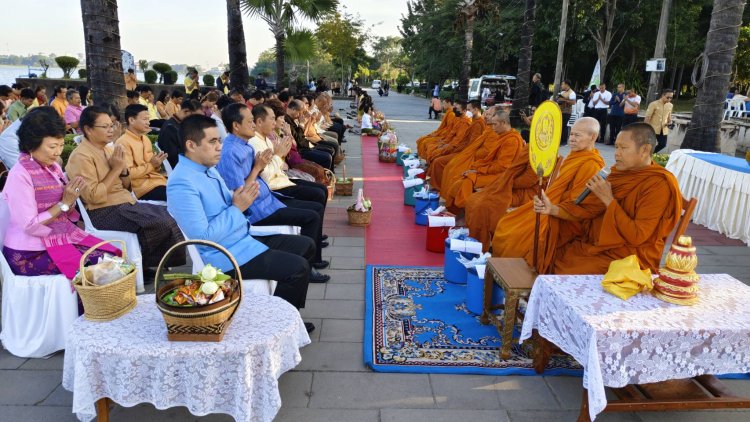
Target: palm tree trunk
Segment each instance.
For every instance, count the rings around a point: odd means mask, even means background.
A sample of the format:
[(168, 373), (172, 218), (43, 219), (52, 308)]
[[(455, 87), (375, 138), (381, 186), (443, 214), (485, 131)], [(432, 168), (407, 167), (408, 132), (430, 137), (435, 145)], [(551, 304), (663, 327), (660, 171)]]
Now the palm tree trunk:
[(124, 76), (122, 61), (117, 4), (116, 0), (81, 0), (82, 19), (84, 31), (87, 77), (87, 83), (90, 87), (97, 104), (113, 104), (123, 111), (126, 104)]
[(227, 0), (228, 46), (230, 81), (230, 88), (245, 90), (249, 84), (249, 78), (243, 22), (239, 4), (239, 0)]
[(513, 96), (513, 101), (511, 115), (514, 118), (513, 125), (520, 125), (520, 120), (518, 117), (518, 111), (526, 108), (529, 104), (530, 86), (530, 79), (532, 57), (533, 37), (535, 29), (535, 0), (526, 0), (523, 26), (521, 32), (521, 42), (519, 56), (516, 86), (516, 90)]
[(561, 91), (561, 87), (564, 51), (567, 28), (567, 23), (569, 0), (563, 0), (559, 33), (558, 38), (558, 44), (557, 55), (554, 78), (554, 87), (553, 91), (556, 95)]
[(693, 109), (692, 118), (681, 147), (712, 152), (719, 152), (719, 137), (725, 96), (730, 83), (730, 77), (739, 35), (739, 29), (742, 23), (742, 17), (746, 0), (715, 0), (704, 52), (704, 60), (708, 60), (707, 71), (699, 86), (696, 102)]
[(284, 49), (285, 35), (276, 33), (275, 37), (276, 45), (276, 89), (280, 90), (286, 86), (285, 71), (285, 53)]
[(465, 43), (465, 50), (461, 70), (458, 97), (460, 101), (467, 101), (468, 99), (469, 80), (471, 72), (471, 65), (473, 45), (473, 39), (476, 14), (476, 10), (471, 10), (466, 14)]

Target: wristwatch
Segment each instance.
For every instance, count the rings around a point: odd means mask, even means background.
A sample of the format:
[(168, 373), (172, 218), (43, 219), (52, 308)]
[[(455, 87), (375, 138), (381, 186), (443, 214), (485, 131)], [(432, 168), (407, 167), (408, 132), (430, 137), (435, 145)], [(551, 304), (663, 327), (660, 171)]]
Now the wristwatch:
[(57, 204), (62, 212), (67, 213), (70, 209), (70, 207), (62, 201)]

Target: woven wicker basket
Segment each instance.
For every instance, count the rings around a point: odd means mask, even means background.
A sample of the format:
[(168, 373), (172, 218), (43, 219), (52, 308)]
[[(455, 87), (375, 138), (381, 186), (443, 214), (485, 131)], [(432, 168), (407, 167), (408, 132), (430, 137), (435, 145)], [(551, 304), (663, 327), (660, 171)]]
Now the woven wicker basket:
[[(167, 326), (167, 338), (171, 341), (209, 341), (216, 342), (221, 341), (232, 318), (241, 301), (242, 291), (242, 280), (239, 266), (233, 256), (222, 246), (213, 242), (202, 240), (186, 240), (176, 244), (169, 249), (162, 259), (158, 266), (155, 278), (156, 304), (161, 312)], [(174, 251), (182, 246), (187, 246), (192, 244), (212, 247), (223, 253), (233, 265), (238, 285), (231, 296), (213, 304), (199, 307), (179, 307), (166, 304), (160, 298), (178, 286), (185, 282), (181, 279), (168, 281), (162, 280), (162, 274), (165, 263)]]
[(125, 242), (117, 239), (116, 241), (103, 241), (92, 247), (83, 254), (80, 261), (80, 277), (74, 285), (83, 304), (85, 319), (92, 321), (110, 321), (118, 318), (126, 314), (136, 306), (136, 284), (137, 268), (117, 281), (104, 285), (97, 285), (87, 279), (84, 269), (84, 265), (89, 255), (102, 245), (117, 242), (121, 244), (122, 257), (127, 260), (127, 252)]
[(353, 178), (348, 178), (344, 181), (337, 181), (336, 186), (335, 194), (341, 196), (353, 196)]
[(365, 227), (369, 225), (371, 221), (372, 211), (372, 207), (369, 211), (365, 212), (355, 211), (354, 206), (350, 206), (347, 210), (348, 216), (348, 221), (349, 225), (357, 227)]

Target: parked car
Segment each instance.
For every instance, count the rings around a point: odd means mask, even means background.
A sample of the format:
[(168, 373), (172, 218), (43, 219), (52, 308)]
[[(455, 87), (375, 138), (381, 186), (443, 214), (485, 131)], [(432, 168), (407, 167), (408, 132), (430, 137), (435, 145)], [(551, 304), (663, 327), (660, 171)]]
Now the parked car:
[(371, 88), (374, 89), (380, 89), (381, 87), (381, 80), (373, 80), (372, 83)]
[(470, 81), (468, 94), (469, 100), (477, 100), (481, 98), (481, 94), (484, 88), (488, 88), (490, 91), (490, 96), (487, 102), (488, 105), (494, 104), (495, 95), (497, 90), (500, 89), (503, 93), (502, 97), (507, 101), (512, 101), (513, 94), (515, 90), (516, 77), (508, 75), (482, 75), (481, 77), (472, 79)]

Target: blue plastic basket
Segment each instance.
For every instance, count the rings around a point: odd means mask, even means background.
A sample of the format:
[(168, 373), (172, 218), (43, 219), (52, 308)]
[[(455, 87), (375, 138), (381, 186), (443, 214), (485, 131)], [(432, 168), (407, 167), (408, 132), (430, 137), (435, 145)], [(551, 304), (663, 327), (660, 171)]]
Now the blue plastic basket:
[[(470, 268), (467, 273), (466, 304), (469, 311), (477, 315), (481, 315), (483, 313), (484, 301), (484, 279), (480, 279), (477, 274), (476, 268)], [(493, 283), (492, 300), (492, 305), (496, 305), (504, 303), (504, 292), (497, 284)]]
[(415, 191), (420, 190), (421, 190), (422, 186), (423, 185), (418, 185), (420, 186), (415, 186), (407, 188), (404, 191), (404, 205), (413, 206), (415, 206), (415, 200), (414, 195)]
[[(467, 284), (467, 268), (458, 260), (459, 254), (468, 259), (474, 259), (477, 255), (469, 253), (464, 253), (452, 251), (450, 248), (450, 238), (445, 240), (444, 263), (444, 277), (446, 281), (457, 284)], [(470, 238), (466, 238), (461, 240), (474, 241), (477, 239)]]
[(439, 205), (439, 194), (431, 192), (428, 194), (428, 198), (415, 198), (415, 224), (425, 226), (428, 224), (428, 220), (427, 215), (423, 213), (429, 209), (437, 209)]

